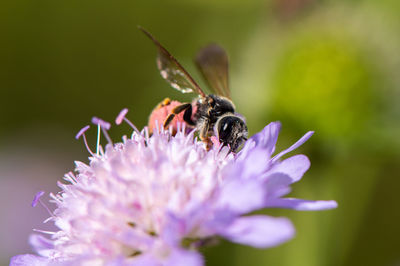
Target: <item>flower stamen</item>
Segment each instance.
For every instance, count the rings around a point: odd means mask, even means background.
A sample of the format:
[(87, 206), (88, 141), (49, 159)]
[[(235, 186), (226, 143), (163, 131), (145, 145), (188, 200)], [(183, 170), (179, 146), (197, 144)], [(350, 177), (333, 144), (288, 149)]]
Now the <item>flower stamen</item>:
[(38, 191), (40, 192), (36, 193), (31, 205), (33, 207), (35, 207), (39, 202), (41, 206), (49, 213), (51, 217), (54, 217), (53, 213), (50, 210), (41, 200), (40, 198), (46, 193), (43, 191)]
[(116, 124), (119, 125), (124, 121), (137, 133), (140, 134), (140, 132), (129, 119), (126, 118), (126, 114), (128, 113), (128, 110), (129, 109), (125, 108), (121, 110), (117, 117), (115, 121)]
[(99, 155), (100, 151), (103, 153), (102, 148), (100, 145), (100, 143), (101, 131), (102, 131), (108, 142), (108, 143), (112, 145), (113, 143), (107, 131), (108, 130), (109, 130), (111, 126), (110, 123), (107, 122), (99, 118), (95, 117), (92, 118), (92, 123), (98, 126), (97, 142), (96, 149), (96, 154)]
[(69, 171), (71, 172), (69, 172), (64, 175), (64, 179), (69, 182), (73, 184), (76, 184), (77, 182), (77, 181), (73, 173), (74, 172)]
[(84, 127), (76, 134), (75, 139), (79, 139), (82, 135), (84, 143), (87, 150), (93, 157), (94, 155), (94, 154), (90, 148), (87, 141), (85, 134), (85, 132), (91, 127), (88, 125)]
[(46, 234), (53, 235), (57, 232), (55, 232), (42, 230), (36, 229), (32, 229), (33, 231)]

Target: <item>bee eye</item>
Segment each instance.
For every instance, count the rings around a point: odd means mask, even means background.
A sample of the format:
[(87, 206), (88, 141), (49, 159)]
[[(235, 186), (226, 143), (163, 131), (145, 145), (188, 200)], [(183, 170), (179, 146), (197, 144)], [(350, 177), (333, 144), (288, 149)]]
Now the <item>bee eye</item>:
[(222, 140), (226, 139), (231, 133), (234, 125), (237, 118), (232, 116), (228, 116), (223, 118), (222, 118), (218, 126), (218, 131), (219, 139)]

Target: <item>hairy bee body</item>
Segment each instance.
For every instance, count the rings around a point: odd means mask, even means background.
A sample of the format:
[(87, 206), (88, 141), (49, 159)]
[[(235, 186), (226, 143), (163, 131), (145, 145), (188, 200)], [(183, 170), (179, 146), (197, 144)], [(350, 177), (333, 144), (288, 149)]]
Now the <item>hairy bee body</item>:
[(197, 109), (197, 111), (193, 113), (193, 122), (200, 133), (200, 137), (216, 136), (223, 145), (229, 146), (232, 151), (236, 151), (247, 139), (248, 135), (247, 127), (243, 119), (235, 114), (235, 107), (232, 101), (231, 101), (225, 97), (211, 94), (199, 99), (195, 102)]

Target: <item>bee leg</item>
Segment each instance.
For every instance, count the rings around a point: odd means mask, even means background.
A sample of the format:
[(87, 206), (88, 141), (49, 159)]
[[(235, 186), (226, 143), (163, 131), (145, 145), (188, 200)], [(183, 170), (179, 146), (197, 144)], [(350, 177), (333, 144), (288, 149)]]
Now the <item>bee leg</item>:
[(201, 129), (200, 130), (199, 136), (202, 142), (203, 141), (206, 145), (206, 149), (209, 150), (210, 150), (212, 146), (212, 142), (208, 135), (209, 127), (209, 123), (205, 121)]
[(168, 126), (175, 116), (176, 115), (188, 109), (189, 108), (191, 108), (191, 103), (185, 103), (180, 105), (179, 105), (172, 109), (171, 113), (168, 115), (163, 124), (163, 127), (166, 128)]
[(195, 124), (193, 120), (192, 119), (192, 105), (190, 105), (184, 112), (183, 119), (187, 124), (191, 126), (195, 126)]

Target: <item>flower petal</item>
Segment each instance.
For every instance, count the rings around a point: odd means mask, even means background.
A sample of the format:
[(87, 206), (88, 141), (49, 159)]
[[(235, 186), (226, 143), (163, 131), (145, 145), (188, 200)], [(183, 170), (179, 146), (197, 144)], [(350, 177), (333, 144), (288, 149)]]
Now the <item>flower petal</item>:
[(259, 148), (255, 148), (248, 154), (247, 158), (242, 162), (244, 162), (242, 176), (243, 178), (247, 178), (256, 177), (261, 175), (261, 173), (265, 171), (269, 164), (269, 156), (268, 152), (264, 149)]
[(296, 155), (284, 160), (283, 161), (276, 164), (272, 167), (268, 173), (274, 174), (277, 173), (281, 173), (285, 174), (291, 178), (292, 182), (293, 183), (299, 181), (302, 177), (304, 173), (308, 170), (310, 166), (310, 162), (307, 156), (300, 154), (301, 155)]
[(256, 134), (251, 138), (256, 142), (257, 146), (261, 146), (268, 149), (271, 155), (274, 152), (276, 143), (277, 141), (281, 126), (280, 122), (272, 122), (266, 126), (262, 131)]
[(280, 208), (287, 208), (302, 211), (309, 211), (324, 210), (336, 208), (338, 206), (337, 202), (333, 200), (327, 201), (318, 201), (306, 200), (290, 198), (284, 198), (282, 199), (274, 199), (268, 202), (265, 207)]
[(310, 131), (308, 132), (294, 144), (292, 146), (276, 155), (272, 158), (272, 162), (274, 162), (278, 160), (281, 157), (287, 153), (288, 153), (296, 149), (308, 140), (314, 133), (314, 131)]
[(200, 266), (204, 265), (204, 262), (202, 257), (198, 252), (180, 249), (174, 249), (170, 255), (169, 256), (167, 261), (162, 265), (169, 266)]
[(246, 158), (244, 158), (239, 161), (237, 161), (226, 166), (223, 174), (226, 176), (240, 176), (245, 179), (253, 178), (257, 178), (263, 174), (270, 166), (269, 162), (270, 160), (270, 156), (269, 152), (265, 149), (260, 147), (256, 147), (247, 152)]
[(34, 234), (29, 237), (29, 242), (30, 244), (35, 250), (38, 254), (45, 257), (49, 256), (52, 251), (52, 250), (54, 247), (53, 241), (46, 238), (41, 235), (35, 234)]
[(116, 262), (113, 264), (110, 265), (112, 266), (122, 265), (137, 266), (160, 266), (161, 264), (159, 260), (153, 255), (151, 254), (145, 253), (136, 257), (135, 257), (133, 261), (128, 263), (126, 261), (124, 262)]
[(253, 216), (250, 216), (237, 218), (231, 225), (223, 229), (223, 231), (219, 234), (234, 242), (260, 248), (266, 248), (278, 245), (289, 240), (294, 236), (295, 232), (293, 225), (288, 219), (271, 217), (260, 215)]
[(281, 126), (280, 122), (272, 122), (269, 124), (260, 132), (251, 137), (245, 144), (242, 150), (238, 155), (238, 159), (237, 160), (239, 161), (247, 157), (248, 152), (255, 147), (258, 147), (263, 148), (267, 150), (268, 157), (269, 157), (273, 154), (278, 137), (278, 136)]
[(10, 262), (10, 266), (23, 266), (27, 265), (32, 266), (44, 266), (49, 264), (49, 262), (46, 258), (30, 254), (25, 254), (23, 255), (18, 255), (11, 258)]
[(198, 252), (189, 250), (185, 250), (180, 248), (174, 248), (165, 252), (168, 254), (166, 258), (164, 255), (157, 252), (152, 254), (153, 253), (146, 253), (135, 257), (133, 261), (129, 263), (125, 263), (127, 261), (117, 262), (112, 265), (114, 265), (147, 266), (200, 266), (204, 265), (204, 261), (202, 256)]
[[(279, 173), (274, 173), (276, 174), (269, 175), (264, 185), (266, 193), (266, 197), (265, 199), (267, 200), (275, 198), (279, 198), (287, 194), (291, 191), (290, 184), (291, 184), (291, 180), (289, 176), (285, 174)], [(263, 207), (265, 206), (264, 204)]]
[(228, 182), (221, 188), (221, 192), (218, 199), (217, 204), (220, 208), (224, 208), (228, 209), (233, 212), (239, 214), (244, 214), (255, 210), (263, 207), (267, 193), (266, 189), (264, 187), (264, 183), (259, 180), (254, 178), (248, 179), (236, 178)]

